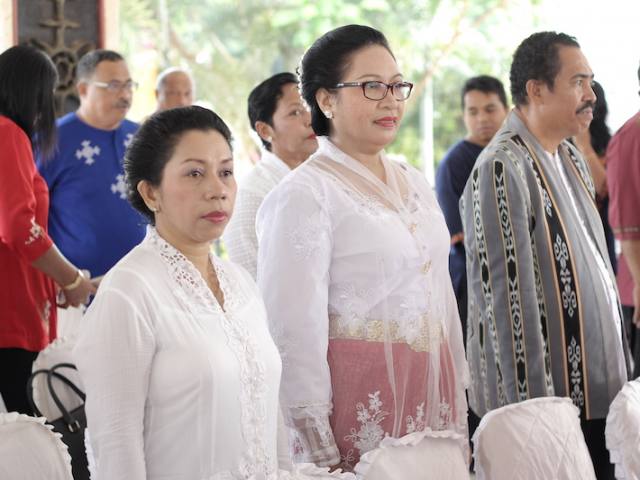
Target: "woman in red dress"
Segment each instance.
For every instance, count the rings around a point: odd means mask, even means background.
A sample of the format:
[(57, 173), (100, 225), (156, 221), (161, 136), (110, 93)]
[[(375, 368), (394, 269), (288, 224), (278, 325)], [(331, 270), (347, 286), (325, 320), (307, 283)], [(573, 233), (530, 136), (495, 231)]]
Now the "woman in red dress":
[(26, 383), (37, 353), (48, 345), (56, 336), (56, 296), (58, 287), (62, 289), (68, 305), (76, 306), (86, 301), (95, 288), (89, 280), (60, 254), (47, 233), (48, 201), (48, 187), (35, 168), (33, 149), (45, 156), (55, 148), (54, 88), (57, 80), (55, 66), (44, 53), (28, 46), (15, 46), (0, 54), (0, 182), (0, 393), (8, 411), (30, 413), (26, 398)]

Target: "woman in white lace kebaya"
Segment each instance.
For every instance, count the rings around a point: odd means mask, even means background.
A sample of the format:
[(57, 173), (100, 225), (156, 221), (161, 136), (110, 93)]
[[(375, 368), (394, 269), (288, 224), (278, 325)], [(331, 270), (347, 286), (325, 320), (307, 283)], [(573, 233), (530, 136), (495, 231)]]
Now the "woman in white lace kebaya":
[(270, 479), (279, 478), (276, 451), (276, 430), (281, 362), (267, 327), (264, 307), (253, 280), (246, 271), (213, 255), (210, 243), (221, 235), (232, 212), (236, 189), (229, 129), (214, 112), (195, 106), (159, 112), (146, 121), (134, 138), (126, 154), (125, 164), (131, 204), (151, 220), (145, 239), (107, 274), (95, 299), (84, 317), (85, 325), (74, 354), (87, 393), (86, 408), (91, 445), (95, 461), (94, 477), (100, 480), (135, 479), (163, 480)]
[[(311, 461), (318, 465), (354, 468), (362, 455), (375, 449), (385, 437), (400, 439), (410, 434), (414, 445), (417, 431), (448, 430), (465, 443), (467, 406), (465, 396), (468, 374), (455, 298), (448, 277), (449, 234), (432, 190), (419, 170), (389, 159), (382, 149), (394, 140), (412, 84), (404, 81), (384, 36), (370, 27), (351, 25), (335, 29), (317, 40), (302, 58), (300, 76), (302, 96), (311, 109), (312, 125), (319, 141), (319, 150), (268, 195), (258, 213), (257, 228), (259, 241), (258, 282), (266, 304), (271, 330), (283, 360), (281, 406), (292, 435), (292, 447), (297, 461)], [(397, 478), (414, 478), (415, 472), (398, 472)]]
[(240, 181), (233, 217), (226, 229), (223, 238), (230, 260), (242, 266), (256, 279), (256, 270), (258, 243), (255, 230), (256, 213), (264, 198), (290, 171), (298, 166), (316, 150), (317, 144), (311, 125), (310, 114), (304, 106), (299, 94), (297, 77), (291, 73), (283, 72), (272, 76), (262, 82), (253, 89), (248, 98), (248, 114), (251, 127), (256, 131), (263, 145), (261, 159), (248, 175)]

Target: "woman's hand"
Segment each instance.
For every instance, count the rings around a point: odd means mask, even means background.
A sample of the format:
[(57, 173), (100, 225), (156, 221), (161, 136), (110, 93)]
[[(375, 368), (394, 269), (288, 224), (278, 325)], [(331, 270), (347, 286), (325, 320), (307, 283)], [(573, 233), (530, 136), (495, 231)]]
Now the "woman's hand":
[(64, 296), (64, 302), (60, 305), (63, 309), (69, 306), (75, 307), (88, 302), (90, 295), (96, 294), (97, 287), (82, 271), (78, 270), (77, 276), (73, 283), (65, 287), (63, 287), (61, 291)]

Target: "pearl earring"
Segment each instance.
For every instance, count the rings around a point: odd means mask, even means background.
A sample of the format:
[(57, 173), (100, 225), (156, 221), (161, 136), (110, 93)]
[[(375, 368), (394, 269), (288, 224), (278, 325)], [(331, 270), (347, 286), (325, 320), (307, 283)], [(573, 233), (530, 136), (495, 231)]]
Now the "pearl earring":
[(270, 136), (268, 136), (266, 140), (268, 143), (272, 143), (272, 137)]
[(333, 115), (331, 111), (328, 110), (323, 112), (326, 118), (328, 119), (332, 119), (333, 117)]

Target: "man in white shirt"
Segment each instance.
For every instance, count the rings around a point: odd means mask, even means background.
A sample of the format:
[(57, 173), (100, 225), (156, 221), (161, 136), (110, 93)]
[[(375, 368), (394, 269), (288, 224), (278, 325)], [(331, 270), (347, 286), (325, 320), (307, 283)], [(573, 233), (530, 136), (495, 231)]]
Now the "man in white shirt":
[(267, 79), (254, 88), (248, 98), (248, 114), (251, 126), (260, 138), (263, 146), (261, 159), (255, 167), (240, 183), (233, 216), (225, 231), (223, 238), (230, 259), (248, 270), (255, 280), (257, 273), (257, 260), (258, 242), (255, 229), (256, 214), (264, 198), (288, 173), (306, 160), (317, 149), (317, 142), (311, 126), (311, 117), (299, 94), (297, 77), (291, 73), (284, 72), (275, 75)]

